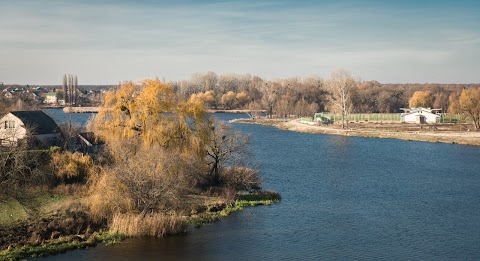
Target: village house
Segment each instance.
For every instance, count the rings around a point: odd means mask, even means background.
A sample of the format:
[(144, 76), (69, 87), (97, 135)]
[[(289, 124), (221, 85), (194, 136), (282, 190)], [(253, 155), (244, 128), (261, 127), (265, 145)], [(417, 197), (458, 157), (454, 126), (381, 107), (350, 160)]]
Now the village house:
[(39, 141), (45, 145), (54, 145), (58, 143), (61, 138), (61, 132), (54, 120), (42, 111), (13, 111), (0, 118), (0, 146), (17, 146), (19, 141), (23, 140), (29, 136)]
[(411, 108), (409, 109), (405, 108), (401, 108), (404, 112), (405, 113), (401, 113), (401, 122), (410, 123), (424, 124), (425, 123), (439, 123), (441, 118), (441, 117), (438, 113), (442, 110), (440, 109), (435, 109), (419, 107), (417, 108)]
[(45, 103), (50, 104), (57, 104), (58, 102), (57, 93), (55, 92), (48, 92), (46, 95)]

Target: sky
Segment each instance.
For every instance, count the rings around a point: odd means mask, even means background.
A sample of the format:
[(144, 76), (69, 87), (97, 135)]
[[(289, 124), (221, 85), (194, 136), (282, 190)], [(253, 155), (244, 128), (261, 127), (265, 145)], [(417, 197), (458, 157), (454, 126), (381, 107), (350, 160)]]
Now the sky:
[(0, 0), (0, 82), (7, 84), (61, 84), (64, 74), (76, 74), (80, 84), (115, 84), (127, 80), (137, 81), (148, 78), (163, 78), (169, 81), (188, 79), (194, 73), (212, 71), (221, 74), (227, 73), (252, 74), (268, 79), (315, 76), (325, 77), (338, 68), (346, 69), (363, 80), (374, 80), (385, 83), (480, 83), (480, 1), (407, 0), (333, 1), (293, 1), (284, 0), (230, 1), (196, 0), (165, 1), (89, 0), (85, 1), (35, 0)]

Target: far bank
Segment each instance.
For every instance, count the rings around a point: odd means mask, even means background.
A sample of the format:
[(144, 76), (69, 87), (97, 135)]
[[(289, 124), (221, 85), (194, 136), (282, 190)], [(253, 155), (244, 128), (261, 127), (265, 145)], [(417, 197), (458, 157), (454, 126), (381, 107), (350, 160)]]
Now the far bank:
[(238, 123), (256, 124), (274, 126), (280, 129), (305, 133), (320, 134), (327, 134), (376, 138), (391, 138), (396, 139), (457, 144), (480, 146), (480, 132), (474, 130), (470, 125), (462, 124), (419, 124), (397, 123), (364, 122), (360, 123), (349, 123), (349, 128), (343, 129), (338, 124), (322, 125), (312, 125), (303, 123), (298, 119), (287, 120), (279, 119), (257, 118), (259, 119), (238, 119), (231, 121)]

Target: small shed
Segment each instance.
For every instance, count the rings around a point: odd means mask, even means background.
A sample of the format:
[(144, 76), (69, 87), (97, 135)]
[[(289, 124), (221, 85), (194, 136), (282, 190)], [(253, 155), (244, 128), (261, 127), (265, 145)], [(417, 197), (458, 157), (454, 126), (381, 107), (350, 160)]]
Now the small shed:
[(441, 117), (438, 113), (442, 110), (440, 109), (435, 109), (419, 107), (417, 108), (411, 108), (409, 109), (405, 108), (401, 108), (404, 112), (405, 113), (401, 113), (401, 122), (410, 123), (424, 124), (427, 123), (439, 123), (441, 118)]

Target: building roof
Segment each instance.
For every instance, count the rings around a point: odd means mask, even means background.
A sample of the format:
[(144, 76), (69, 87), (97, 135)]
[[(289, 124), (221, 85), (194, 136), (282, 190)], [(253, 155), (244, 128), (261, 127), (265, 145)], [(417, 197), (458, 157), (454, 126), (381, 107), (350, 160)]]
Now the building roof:
[(42, 134), (59, 133), (60, 129), (53, 119), (42, 111), (13, 111), (12, 114), (20, 119), (24, 123), (26, 128), (30, 129), (34, 134)]

